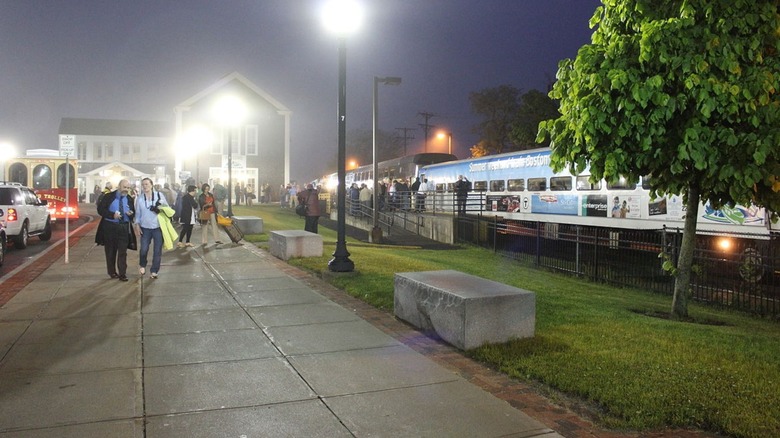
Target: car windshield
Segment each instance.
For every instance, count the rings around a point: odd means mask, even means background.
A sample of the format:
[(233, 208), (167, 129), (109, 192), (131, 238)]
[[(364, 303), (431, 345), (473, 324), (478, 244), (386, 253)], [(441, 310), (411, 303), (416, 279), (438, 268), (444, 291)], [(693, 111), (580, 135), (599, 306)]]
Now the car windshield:
[(10, 188), (4, 188), (0, 187), (0, 205), (15, 205), (15, 194), (18, 191)]

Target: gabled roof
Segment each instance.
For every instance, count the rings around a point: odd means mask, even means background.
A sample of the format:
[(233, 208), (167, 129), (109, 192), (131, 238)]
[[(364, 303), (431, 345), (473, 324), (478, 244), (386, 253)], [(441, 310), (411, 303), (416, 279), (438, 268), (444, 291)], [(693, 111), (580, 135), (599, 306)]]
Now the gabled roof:
[(265, 91), (261, 89), (238, 72), (232, 72), (219, 80), (215, 83), (189, 98), (177, 105), (177, 107), (190, 107), (205, 97), (208, 96), (234, 80), (239, 82), (270, 103), (276, 108), (279, 113), (292, 113), (289, 109)]
[(62, 118), (60, 123), (59, 134), (70, 135), (120, 136), (133, 137), (156, 137), (165, 138), (173, 136), (173, 125), (169, 122), (126, 120)]
[(81, 172), (81, 176), (85, 176), (92, 175), (90, 176), (99, 175), (102, 171), (118, 167), (119, 167), (130, 173), (135, 177), (145, 176), (152, 173), (142, 171), (142, 170), (135, 168), (118, 161), (114, 161), (93, 169), (89, 171), (85, 172)]

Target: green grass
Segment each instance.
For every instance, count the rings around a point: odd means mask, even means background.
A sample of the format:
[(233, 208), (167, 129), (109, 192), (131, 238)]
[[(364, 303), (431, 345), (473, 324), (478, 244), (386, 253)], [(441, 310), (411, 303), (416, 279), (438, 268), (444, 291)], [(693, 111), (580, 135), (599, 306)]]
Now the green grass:
[[(599, 423), (609, 428), (625, 430), (649, 430), (673, 427), (697, 428), (740, 437), (780, 436), (780, 324), (735, 312), (691, 304), (688, 312), (697, 321), (719, 321), (722, 325), (677, 322), (649, 316), (642, 313), (665, 312), (671, 307), (671, 298), (638, 290), (617, 288), (531, 268), (479, 248), (465, 247), (454, 250), (427, 250), (366, 244), (348, 239), (347, 246), (356, 267), (355, 275), (326, 276), (334, 285), (375, 306), (392, 312), (393, 303), (393, 276), (396, 272), (453, 269), (534, 291), (537, 298), (536, 334), (534, 338), (481, 347), (467, 353), (474, 358), (490, 365), (515, 378), (538, 382), (586, 404)], [(263, 216), (265, 230), (303, 228), (303, 221), (292, 212), (269, 207), (235, 208), (239, 213)], [(325, 246), (324, 257), (289, 260), (291, 264), (320, 274), (325, 272), (335, 246), (336, 232), (320, 226)]]

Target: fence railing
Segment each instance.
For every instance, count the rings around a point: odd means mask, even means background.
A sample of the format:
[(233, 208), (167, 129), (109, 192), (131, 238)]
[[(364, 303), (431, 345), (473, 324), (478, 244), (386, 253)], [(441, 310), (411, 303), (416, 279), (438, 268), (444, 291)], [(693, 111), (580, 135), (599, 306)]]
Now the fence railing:
[[(641, 230), (609, 229), (579, 225), (507, 220), (477, 215), (455, 216), (455, 241), (483, 246), (508, 257), (538, 266), (617, 285), (632, 287), (672, 295), (675, 278), (661, 268), (665, 257), (676, 263), (682, 239), (682, 231), (677, 229)], [(694, 258), (691, 296), (694, 300), (730, 307), (780, 319), (780, 279), (775, 271), (780, 265), (777, 236), (767, 239), (765, 235), (733, 234), (738, 246), (731, 249), (728, 254), (712, 249), (706, 243), (706, 237), (698, 237)]]

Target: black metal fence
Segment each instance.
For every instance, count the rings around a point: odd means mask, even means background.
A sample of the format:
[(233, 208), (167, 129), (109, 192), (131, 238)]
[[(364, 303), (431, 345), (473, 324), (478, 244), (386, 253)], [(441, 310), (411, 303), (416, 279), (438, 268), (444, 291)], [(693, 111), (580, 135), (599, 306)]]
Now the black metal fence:
[[(617, 285), (639, 288), (669, 295), (673, 294), (674, 278), (662, 268), (665, 257), (676, 264), (683, 233), (678, 229), (640, 230), (610, 229), (577, 225), (510, 220), (478, 215), (454, 216), (456, 242), (475, 244), (491, 249), (508, 257), (539, 266)], [(698, 301), (726, 306), (780, 319), (780, 262), (779, 239), (775, 236), (767, 240), (766, 236), (735, 234), (730, 236), (733, 246), (726, 251), (713, 246), (715, 236), (697, 236), (692, 287), (692, 298)]]

